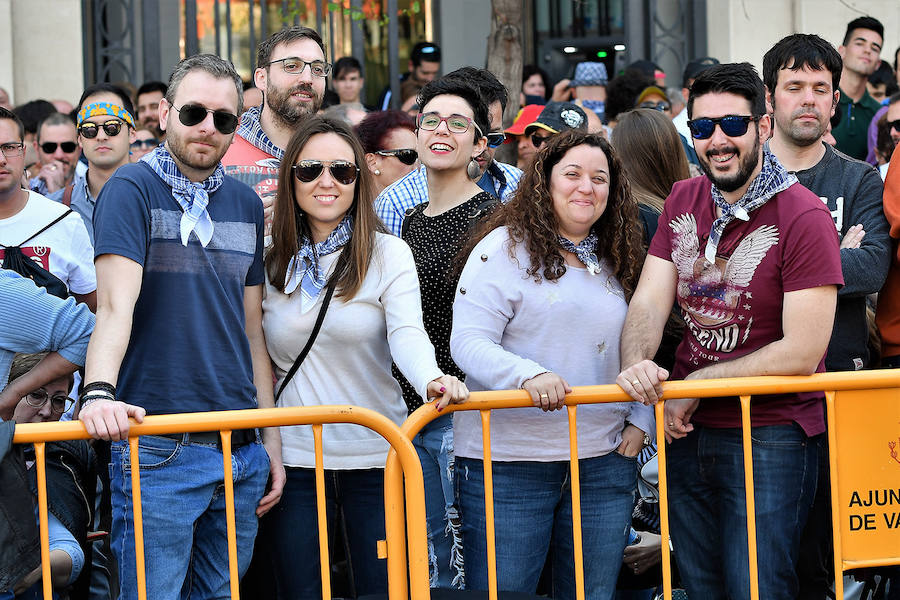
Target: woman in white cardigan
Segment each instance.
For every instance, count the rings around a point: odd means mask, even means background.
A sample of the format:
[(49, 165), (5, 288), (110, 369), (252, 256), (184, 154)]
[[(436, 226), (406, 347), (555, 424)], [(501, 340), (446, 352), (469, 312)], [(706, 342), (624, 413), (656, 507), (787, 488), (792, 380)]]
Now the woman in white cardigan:
[[(555, 136), (540, 150), (521, 181), (516, 196), (488, 221), (489, 233), (474, 245), (463, 270), (455, 296), (451, 351), (472, 389), (527, 389), (536, 407), (492, 411), (491, 428), (498, 585), (503, 590), (534, 593), (548, 551), (552, 550), (554, 598), (575, 598), (568, 429), (563, 400), (573, 385), (613, 383), (619, 371), (619, 340), (629, 298), (636, 284), (643, 257), (637, 210), (619, 161), (610, 145), (598, 135), (573, 130)], [(652, 409), (639, 403), (581, 405), (577, 413), (586, 598), (612, 599), (630, 522), (636, 479), (636, 457), (653, 425)], [(454, 430), (468, 589), (487, 589), (486, 546), (481, 425), (477, 411), (456, 412)]]
[[(374, 184), (364, 162), (364, 151), (349, 127), (337, 120), (309, 116), (292, 137), (286, 149), (279, 178), (271, 245), (266, 257), (267, 284), (263, 308), (263, 324), (277, 379), (278, 406), (358, 405), (372, 409), (400, 424), (408, 414), (399, 386), (390, 373), (392, 359), (424, 399), (440, 398), (439, 406), (464, 400), (469, 392), (456, 377), (443, 375), (436, 364), (434, 350), (423, 328), (419, 285), (411, 252), (402, 240), (385, 233), (372, 207)], [(356, 594), (386, 593), (386, 567), (376, 554), (376, 541), (384, 538), (383, 471), (389, 445), (375, 432), (353, 425), (327, 425), (322, 429), (329, 516), (339, 504), (346, 522)], [(285, 490), (266, 525), (273, 538), (270, 550), (277, 577), (279, 598), (321, 598), (314, 473), (315, 461), (312, 431), (309, 426), (282, 427), (283, 460), (287, 471)], [(292, 366), (312, 335), (321, 314), (321, 327), (303, 361), (291, 377)]]

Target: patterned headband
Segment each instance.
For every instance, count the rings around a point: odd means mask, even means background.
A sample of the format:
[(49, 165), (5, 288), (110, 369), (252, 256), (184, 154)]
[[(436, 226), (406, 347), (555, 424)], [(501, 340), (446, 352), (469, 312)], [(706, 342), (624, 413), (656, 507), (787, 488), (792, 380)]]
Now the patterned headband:
[(120, 106), (109, 102), (98, 102), (84, 106), (77, 116), (77, 125), (80, 126), (85, 119), (97, 116), (106, 115), (117, 117), (134, 129), (135, 123), (133, 117), (127, 110)]

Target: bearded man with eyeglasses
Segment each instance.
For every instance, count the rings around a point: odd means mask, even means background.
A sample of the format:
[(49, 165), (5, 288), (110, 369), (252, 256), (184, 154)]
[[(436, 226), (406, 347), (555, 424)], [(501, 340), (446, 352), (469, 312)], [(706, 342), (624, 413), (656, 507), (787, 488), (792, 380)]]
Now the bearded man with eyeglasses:
[(333, 66), (326, 61), (324, 43), (316, 31), (308, 27), (294, 26), (278, 31), (260, 43), (257, 50), (257, 67), (254, 73), (254, 84), (263, 94), (263, 106), (251, 108), (243, 113), (234, 141), (222, 160), (227, 173), (252, 187), (264, 204), (267, 231), (271, 227), (274, 199), (277, 188), (279, 166), (289, 139), (304, 118), (317, 113), (321, 106), (325, 91), (326, 78)]
[[(763, 375), (806, 375), (822, 371), (834, 319), (838, 287), (844, 284), (835, 225), (825, 204), (798, 181), (763, 145), (773, 128), (766, 110), (764, 85), (752, 65), (744, 63), (712, 66), (695, 79), (688, 102), (689, 125), (704, 176), (677, 182), (667, 200), (622, 329), (620, 386), (636, 401), (654, 405), (662, 395), (661, 382), (668, 379), (707, 379)], [(664, 429), (667, 440), (670, 521), (674, 554), (689, 598), (749, 598), (750, 584), (740, 406), (736, 397), (666, 400)], [(760, 598), (793, 600), (799, 591), (795, 567), (800, 539), (816, 487), (819, 441), (826, 431), (822, 391), (754, 397), (751, 407), (753, 460)], [(686, 325), (671, 374), (652, 362), (674, 301), (681, 309)]]

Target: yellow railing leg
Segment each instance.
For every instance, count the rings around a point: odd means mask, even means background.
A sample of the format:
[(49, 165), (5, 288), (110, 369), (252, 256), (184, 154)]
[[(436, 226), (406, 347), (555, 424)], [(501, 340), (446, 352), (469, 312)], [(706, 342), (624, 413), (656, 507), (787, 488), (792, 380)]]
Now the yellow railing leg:
[(140, 480), (139, 450), (138, 446), (139, 436), (129, 437), (129, 442), (132, 488), (132, 495), (135, 545), (136, 577), (138, 596), (139, 600), (146, 600), (146, 570), (145, 563)]
[(230, 588), (232, 600), (238, 600), (240, 596), (239, 587), (240, 579), (238, 571), (236, 540), (236, 530), (234, 496), (234, 484), (231, 445), (232, 438), (230, 430), (221, 430), (221, 435), (223, 459), (226, 511), (226, 526), (229, 561)]
[(744, 461), (746, 505), (750, 588), (751, 600), (759, 600), (759, 591), (755, 507), (755, 496), (753, 472), (752, 445), (750, 411), (750, 396), (740, 396), (742, 416), (742, 434)]
[(659, 494), (660, 526), (662, 557), (662, 576), (664, 596), (665, 600), (672, 600), (672, 576), (670, 542), (667, 477), (666, 462), (666, 443), (664, 431), (665, 422), (664, 407), (664, 400), (656, 403), (655, 410), (657, 443), (658, 479)]
[(584, 600), (585, 596), (582, 525), (582, 518), (580, 498), (580, 474), (578, 456), (577, 429), (577, 405), (567, 405), (570, 447), (570, 463), (571, 483), (573, 539), (576, 594), (577, 600)]

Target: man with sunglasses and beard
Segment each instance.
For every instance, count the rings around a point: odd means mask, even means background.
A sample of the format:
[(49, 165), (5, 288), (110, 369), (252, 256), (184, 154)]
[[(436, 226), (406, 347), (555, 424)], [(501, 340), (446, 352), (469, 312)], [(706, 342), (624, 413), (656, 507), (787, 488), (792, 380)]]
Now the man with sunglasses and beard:
[[(274, 407), (271, 369), (262, 330), (263, 210), (257, 196), (245, 185), (226, 175), (220, 161), (232, 141), (242, 103), (242, 82), (230, 63), (205, 53), (181, 61), (172, 72), (166, 96), (160, 103), (160, 125), (167, 131), (166, 142), (136, 163), (123, 166), (105, 186), (95, 213), (97, 271), (99, 275), (98, 321), (88, 351), (79, 417), (92, 437), (111, 440), (112, 547), (118, 558), (121, 600), (137, 599), (128, 442), (128, 416), (141, 421), (144, 415)], [(227, 597), (229, 591), (228, 561), (222, 545), (226, 535), (222, 448), (218, 432), (141, 436), (140, 463), (148, 598)], [(270, 427), (261, 434), (253, 428), (231, 432), (238, 571), (242, 575), (249, 564), (259, 516), (278, 502), (284, 480), (279, 429)], [(271, 470), (271, 490), (264, 491)]]
[(277, 190), (278, 170), (287, 143), (299, 124), (305, 117), (316, 114), (321, 106), (325, 91), (326, 78), (333, 66), (325, 60), (325, 49), (322, 39), (314, 29), (301, 26), (294, 26), (278, 31), (260, 43), (257, 50), (257, 67), (254, 73), (254, 83), (263, 93), (263, 106), (251, 108), (241, 115), (240, 124), (233, 143), (222, 160), (226, 173), (251, 186), (263, 202), (267, 229), (271, 226), (274, 197)]
[[(834, 319), (838, 286), (844, 284), (835, 225), (823, 202), (798, 182), (763, 144), (773, 127), (766, 112), (764, 85), (750, 63), (716, 65), (701, 73), (694, 82), (688, 102), (689, 125), (704, 176), (678, 182), (667, 199), (624, 324), (621, 345), (622, 371), (616, 381), (634, 400), (653, 405), (661, 397), (661, 382), (668, 379), (704, 379), (764, 375), (803, 375), (824, 371), (824, 359)], [(740, 405), (736, 397), (666, 400), (664, 430), (667, 437), (670, 522), (675, 556), (686, 591), (691, 598), (748, 598), (750, 589)], [(821, 392), (754, 397), (751, 405), (760, 598), (794, 600), (799, 589), (795, 569), (801, 536), (816, 487), (818, 440), (826, 430)], [(652, 361), (673, 303), (677, 299), (686, 325), (671, 375)]]
[[(470, 162), (468, 175), (482, 190), (503, 202), (512, 197), (523, 174), (517, 167), (492, 160), (497, 148), (505, 142), (502, 118), (508, 99), (508, 91), (490, 71), (473, 67), (463, 67), (443, 77), (461, 79), (466, 83), (475, 86), (487, 104), (490, 127), (486, 149)], [(396, 235), (401, 234), (403, 220), (408, 210), (428, 200), (426, 167), (422, 165), (382, 191), (375, 201), (375, 211), (390, 231)]]
[(82, 217), (92, 243), (94, 239), (93, 217), (97, 199), (106, 183), (121, 165), (129, 164), (130, 144), (135, 140), (135, 127), (133, 103), (127, 93), (118, 86), (106, 82), (86, 87), (79, 102), (76, 118), (79, 145), (87, 161), (88, 167), (84, 175), (76, 175), (71, 184), (53, 198), (69, 206)]
[[(882, 207), (883, 181), (871, 165), (845, 155), (822, 141), (841, 94), (838, 87), (842, 70), (841, 56), (828, 42), (816, 35), (794, 34), (780, 40), (763, 57), (763, 72), (768, 98), (774, 109), (774, 131), (767, 147), (790, 172), (795, 173), (800, 183), (817, 195), (831, 212), (839, 238), (844, 285), (838, 292), (836, 316), (825, 362), (827, 371), (852, 371), (870, 367), (867, 295), (877, 293), (884, 283), (890, 263), (891, 245), (888, 225)], [(830, 487), (826, 440), (822, 437), (816, 497), (804, 535), (798, 570), (800, 589), (799, 599), (824, 598), (831, 584), (828, 566), (832, 556)]]

